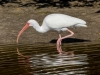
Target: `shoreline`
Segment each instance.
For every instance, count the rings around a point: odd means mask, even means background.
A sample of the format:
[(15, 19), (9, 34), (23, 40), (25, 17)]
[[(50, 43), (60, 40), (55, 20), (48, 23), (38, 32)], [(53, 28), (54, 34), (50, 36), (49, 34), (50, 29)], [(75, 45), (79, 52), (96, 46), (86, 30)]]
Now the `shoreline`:
[[(87, 22), (87, 26), (89, 27), (85, 28), (82, 28), (82, 27), (74, 29), (72, 28), (68, 28), (71, 30), (76, 33), (75, 34), (75, 35), (70, 38), (74, 38), (87, 40), (96, 41), (100, 41), (100, 33), (99, 35), (100, 29), (100, 20), (99, 22), (100, 18), (100, 13), (95, 13), (100, 10), (98, 9), (100, 8), (96, 8), (94, 9), (90, 7), (89, 8), (87, 7), (67, 8), (62, 8), (64, 9), (58, 8), (54, 8), (50, 7), (38, 9), (36, 9), (32, 7), (15, 7), (17, 8), (8, 7), (10, 8), (0, 7), (0, 16), (1, 14), (0, 19), (1, 19), (0, 22), (1, 23), (0, 30), (0, 37), (1, 39), (0, 44), (4, 43), (5, 44), (16, 44), (16, 39), (18, 34), (21, 29), (29, 19), (33, 19), (37, 20), (40, 25), (41, 25), (43, 20), (46, 15), (53, 13), (58, 13), (65, 14), (75, 17), (85, 20)], [(59, 38), (58, 37), (58, 33), (55, 31), (50, 31), (46, 33), (42, 34), (37, 32), (31, 27), (25, 31), (21, 36), (19, 39), (19, 43), (29, 43), (33, 44), (39, 42), (49, 43), (51, 40)], [(68, 34), (68, 32), (61, 32), (62, 36), (64, 36)]]

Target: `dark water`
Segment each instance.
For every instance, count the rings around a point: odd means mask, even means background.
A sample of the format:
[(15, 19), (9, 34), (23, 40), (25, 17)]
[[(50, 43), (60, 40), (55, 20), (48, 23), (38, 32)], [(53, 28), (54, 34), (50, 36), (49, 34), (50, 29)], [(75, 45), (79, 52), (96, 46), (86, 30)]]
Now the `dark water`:
[[(73, 44), (64, 44), (62, 47), (63, 50), (66, 51), (74, 51), (75, 56), (74, 57), (70, 57), (70, 56), (65, 54), (61, 55), (58, 54), (56, 49), (56, 45), (54, 44), (34, 44), (26, 45), (21, 44), (17, 45), (0, 45), (0, 75), (100, 75), (100, 44), (85, 45)], [(16, 51), (17, 49), (18, 48), (20, 52), (24, 55), (26, 55), (30, 58), (24, 58), (18, 55)]]

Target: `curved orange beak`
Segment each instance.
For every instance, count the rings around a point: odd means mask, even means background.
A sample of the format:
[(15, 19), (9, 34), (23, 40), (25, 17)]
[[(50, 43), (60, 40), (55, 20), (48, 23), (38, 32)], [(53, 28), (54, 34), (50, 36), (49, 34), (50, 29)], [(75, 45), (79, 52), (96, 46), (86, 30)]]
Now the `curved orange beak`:
[(17, 38), (16, 42), (18, 43), (19, 38), (22, 33), (29, 27), (29, 23), (25, 23), (27, 24), (22, 28), (17, 37)]

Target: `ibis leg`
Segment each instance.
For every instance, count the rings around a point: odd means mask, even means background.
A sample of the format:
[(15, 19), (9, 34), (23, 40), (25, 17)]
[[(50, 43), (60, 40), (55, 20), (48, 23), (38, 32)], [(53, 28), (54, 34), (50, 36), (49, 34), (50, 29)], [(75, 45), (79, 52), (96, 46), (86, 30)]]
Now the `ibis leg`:
[(65, 52), (63, 51), (62, 51), (61, 47), (61, 43), (62, 39), (64, 39), (70, 37), (74, 35), (74, 32), (70, 31), (72, 30), (67, 29), (68, 32), (70, 32), (70, 34), (66, 36), (62, 37), (61, 38), (61, 34), (59, 34), (59, 37), (57, 41), (57, 49), (60, 55), (61, 54)]
[(62, 41), (61, 36), (61, 34), (59, 34), (59, 37), (57, 41), (57, 49), (60, 55), (61, 54), (62, 54), (61, 42)]

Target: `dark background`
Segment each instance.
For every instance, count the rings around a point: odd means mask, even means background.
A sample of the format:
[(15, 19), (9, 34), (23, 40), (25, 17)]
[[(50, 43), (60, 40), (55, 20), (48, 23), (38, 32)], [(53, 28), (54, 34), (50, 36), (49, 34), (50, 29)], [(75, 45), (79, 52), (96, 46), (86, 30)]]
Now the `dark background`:
[[(13, 3), (13, 4), (16, 4), (17, 6), (37, 6), (42, 8), (43, 7), (53, 6), (53, 7), (61, 7), (62, 8), (62, 7), (84, 7), (84, 6), (89, 6), (89, 7), (94, 6), (94, 7), (100, 7), (100, 0), (0, 0), (0, 5), (5, 6), (5, 4), (8, 4), (8, 3)], [(10, 6), (14, 6), (11, 4)], [(6, 5), (7, 6), (7, 5)], [(9, 6), (9, 5), (8, 6)]]

